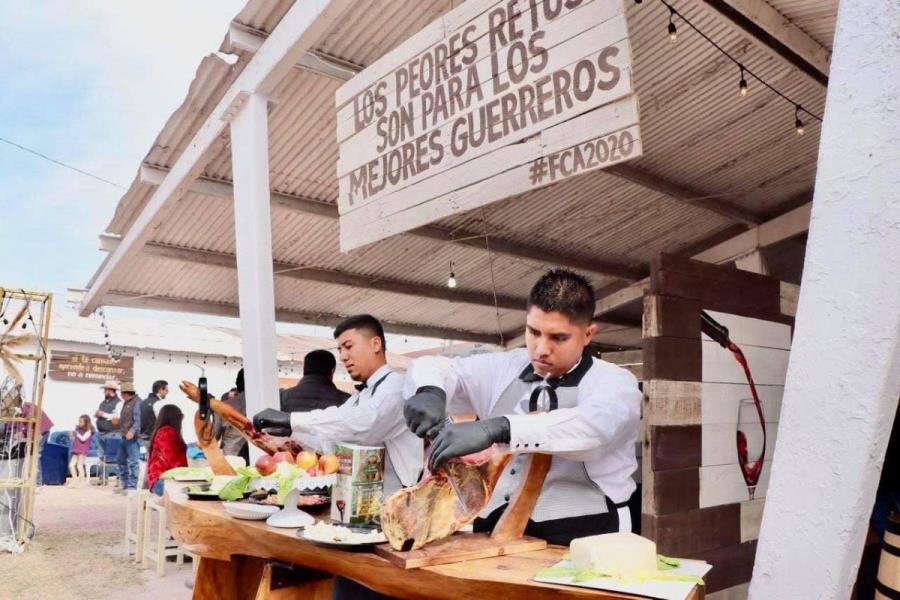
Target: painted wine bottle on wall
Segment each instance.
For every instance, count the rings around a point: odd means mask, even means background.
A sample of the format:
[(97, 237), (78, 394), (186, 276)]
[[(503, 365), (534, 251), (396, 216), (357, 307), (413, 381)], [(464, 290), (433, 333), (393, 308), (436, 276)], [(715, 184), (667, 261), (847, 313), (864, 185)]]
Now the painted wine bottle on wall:
[(731, 352), (745, 374), (752, 398), (742, 399), (738, 407), (736, 441), (738, 463), (747, 486), (750, 499), (754, 499), (757, 486), (765, 460), (766, 436), (765, 417), (748, 362), (740, 347), (730, 340), (728, 329), (716, 321), (706, 311), (701, 311), (701, 330), (709, 337)]

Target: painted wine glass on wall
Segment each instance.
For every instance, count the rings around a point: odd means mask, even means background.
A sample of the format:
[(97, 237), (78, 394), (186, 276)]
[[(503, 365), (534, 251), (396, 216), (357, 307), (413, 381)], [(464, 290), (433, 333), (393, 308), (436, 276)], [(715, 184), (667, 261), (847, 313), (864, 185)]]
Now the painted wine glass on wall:
[(747, 486), (750, 500), (754, 499), (756, 489), (763, 466), (765, 453), (765, 437), (764, 420), (753, 398), (746, 398), (739, 401), (737, 424), (736, 440), (738, 461), (744, 479)]
[(750, 499), (754, 499), (757, 485), (765, 462), (766, 434), (765, 419), (762, 406), (747, 359), (740, 347), (730, 339), (728, 328), (719, 323), (705, 311), (701, 311), (701, 331), (730, 352), (743, 371), (747, 381), (752, 398), (746, 398), (739, 401), (737, 421), (736, 444), (738, 463), (747, 486)]

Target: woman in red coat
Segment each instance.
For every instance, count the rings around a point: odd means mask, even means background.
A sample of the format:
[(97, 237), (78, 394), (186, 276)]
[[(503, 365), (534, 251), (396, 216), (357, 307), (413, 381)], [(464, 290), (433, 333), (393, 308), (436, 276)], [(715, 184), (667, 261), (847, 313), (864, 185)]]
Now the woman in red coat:
[(148, 485), (153, 493), (162, 496), (163, 488), (163, 481), (159, 479), (163, 473), (172, 468), (187, 466), (186, 445), (182, 437), (181, 430), (183, 415), (182, 411), (176, 405), (165, 405), (160, 410), (151, 439), (147, 471)]

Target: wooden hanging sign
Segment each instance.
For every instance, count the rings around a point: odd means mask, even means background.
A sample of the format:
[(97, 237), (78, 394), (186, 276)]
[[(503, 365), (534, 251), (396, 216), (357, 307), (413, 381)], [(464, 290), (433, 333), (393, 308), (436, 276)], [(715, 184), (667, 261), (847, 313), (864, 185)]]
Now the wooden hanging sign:
[(469, 0), (431, 24), (347, 82), (336, 92), (341, 250), (347, 251), (427, 223), (642, 155), (637, 98), (634, 93), (630, 47), (623, 0)]

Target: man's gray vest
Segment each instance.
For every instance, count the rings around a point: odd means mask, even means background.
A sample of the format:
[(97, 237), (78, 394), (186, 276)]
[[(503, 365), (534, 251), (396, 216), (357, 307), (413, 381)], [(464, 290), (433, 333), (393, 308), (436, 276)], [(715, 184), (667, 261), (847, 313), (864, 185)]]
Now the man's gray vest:
[[(584, 463), (553, 456), (550, 468), (531, 517), (536, 522), (587, 515), (607, 513), (606, 495), (589, 476)], [(532, 391), (534, 381), (539, 379), (532, 374), (528, 377), (529, 368), (507, 386), (490, 413), (490, 417), (516, 414), (516, 407), (521, 406), (523, 413), (575, 407), (577, 403), (578, 385), (565, 385), (566, 375), (555, 386), (553, 381), (541, 385), (538, 393)], [(510, 500), (519, 488), (527, 467), (529, 454), (516, 454), (502, 475), (487, 507), (480, 516), (487, 517), (490, 513)], [(593, 359), (586, 351), (581, 361), (588, 361), (586, 370), (583, 364), (576, 368), (578, 379), (593, 365)]]

